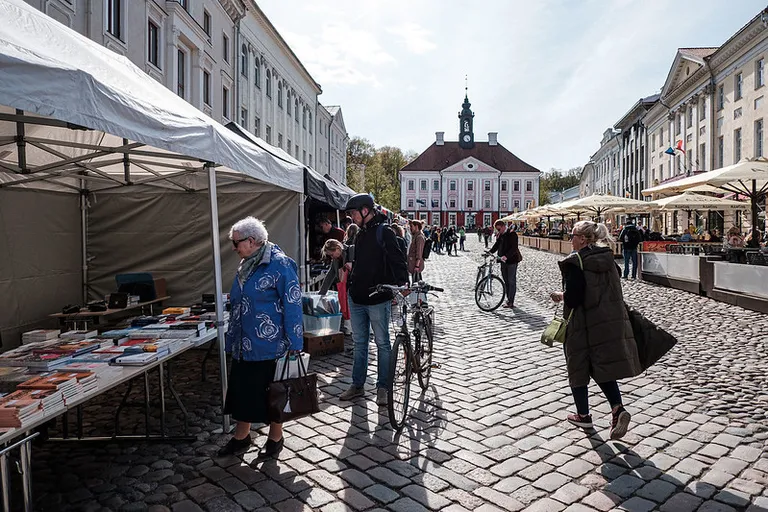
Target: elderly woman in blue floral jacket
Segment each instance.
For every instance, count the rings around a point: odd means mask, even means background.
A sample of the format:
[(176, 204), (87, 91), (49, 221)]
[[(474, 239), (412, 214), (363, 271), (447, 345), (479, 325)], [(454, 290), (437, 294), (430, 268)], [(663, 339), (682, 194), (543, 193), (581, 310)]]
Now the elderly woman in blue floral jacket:
[(262, 222), (252, 217), (246, 217), (233, 225), (229, 235), (235, 252), (242, 258), (230, 293), (231, 309), (229, 327), (226, 337), (226, 351), (233, 357), (224, 409), (224, 414), (230, 414), (237, 422), (233, 437), (219, 452), (220, 457), (245, 451), (251, 446), (250, 429), (251, 423), (269, 423), (268, 438), (260, 457), (276, 457), (283, 448), (283, 435), (282, 424), (271, 422), (268, 416), (267, 388), (273, 379), (277, 360), (289, 351), (300, 351), (303, 347), (302, 296), (296, 263), (275, 244), (268, 242), (268, 233)]

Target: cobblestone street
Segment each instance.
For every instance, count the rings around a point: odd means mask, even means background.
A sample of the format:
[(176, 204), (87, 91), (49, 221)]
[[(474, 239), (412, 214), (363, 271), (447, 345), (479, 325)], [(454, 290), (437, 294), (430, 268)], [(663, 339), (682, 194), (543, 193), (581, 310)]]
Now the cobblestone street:
[[(555, 255), (524, 249), (518, 276), (517, 309), (484, 313), (475, 306), (473, 292), (475, 269), (482, 250), (474, 235), (469, 235), (467, 252), (458, 256), (432, 255), (424, 279), (447, 290), (437, 299), (436, 362), (429, 391), (418, 396), (418, 384), (411, 385), (413, 411), (399, 437), (389, 428), (386, 411), (375, 406), (375, 365), (370, 367), (366, 397), (349, 404), (337, 397), (351, 383), (351, 353), (313, 359), (311, 369), (320, 375), (322, 413), (286, 425), (285, 449), (278, 460), (250, 465), (264, 441), (263, 429), (254, 434), (254, 448), (242, 457), (215, 458), (215, 453), (229, 438), (220, 432), (217, 361), (209, 361), (207, 382), (200, 382), (201, 351), (185, 354), (174, 366), (176, 386), (188, 408), (196, 443), (128, 444), (47, 443), (33, 448), (35, 511), (87, 510), (92, 511), (145, 510), (178, 512), (260, 510), (296, 511), (389, 510), (396, 511), (445, 510), (579, 512), (592, 510), (663, 511), (768, 511), (768, 386), (768, 317), (704, 298), (640, 282), (624, 282), (627, 302), (679, 338), (676, 348), (646, 374), (621, 384), (626, 406), (633, 416), (630, 431), (621, 442), (608, 441), (609, 408), (596, 385), (589, 387), (596, 431), (586, 432), (568, 425), (564, 417), (574, 410), (561, 349), (544, 347), (538, 340), (554, 309), (547, 295), (561, 286)], [(124, 390), (119, 388), (84, 408), (87, 435), (112, 435), (112, 416)], [(140, 410), (126, 411), (122, 433), (142, 432), (144, 418)], [(169, 399), (169, 425), (178, 432), (179, 415)]]

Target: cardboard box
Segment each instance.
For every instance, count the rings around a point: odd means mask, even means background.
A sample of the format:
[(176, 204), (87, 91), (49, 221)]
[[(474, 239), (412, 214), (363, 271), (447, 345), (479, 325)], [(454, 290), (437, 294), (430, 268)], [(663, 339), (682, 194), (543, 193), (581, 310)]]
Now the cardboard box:
[(337, 333), (327, 335), (316, 335), (304, 334), (304, 351), (314, 357), (344, 352), (344, 333)]

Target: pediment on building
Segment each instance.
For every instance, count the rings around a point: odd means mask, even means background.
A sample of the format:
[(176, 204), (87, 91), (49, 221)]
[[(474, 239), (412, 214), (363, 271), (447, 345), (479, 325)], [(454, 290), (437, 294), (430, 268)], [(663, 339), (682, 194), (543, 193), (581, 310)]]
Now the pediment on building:
[(711, 47), (703, 48), (682, 48), (678, 49), (676, 56), (671, 67), (664, 85), (661, 92), (661, 96), (665, 97), (680, 87), (695, 76), (699, 71), (705, 69), (705, 58), (717, 51), (717, 48)]
[(476, 173), (489, 172), (498, 173), (499, 171), (486, 163), (474, 157), (468, 157), (444, 169), (442, 173)]

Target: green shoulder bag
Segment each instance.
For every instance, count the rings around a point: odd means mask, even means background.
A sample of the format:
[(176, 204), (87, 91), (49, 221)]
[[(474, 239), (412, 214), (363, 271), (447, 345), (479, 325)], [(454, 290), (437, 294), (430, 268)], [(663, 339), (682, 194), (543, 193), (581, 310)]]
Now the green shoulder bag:
[[(541, 343), (551, 348), (556, 342), (561, 344), (565, 342), (566, 330), (568, 324), (573, 314), (573, 310), (572, 309), (567, 319), (564, 318), (555, 314), (554, 318), (547, 326), (541, 336)], [(579, 260), (579, 264), (582, 271), (583, 271), (583, 262), (581, 257), (577, 252), (576, 254)]]

